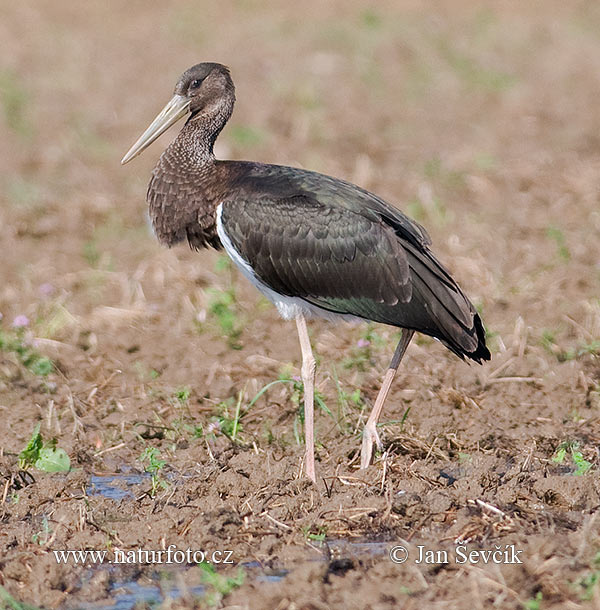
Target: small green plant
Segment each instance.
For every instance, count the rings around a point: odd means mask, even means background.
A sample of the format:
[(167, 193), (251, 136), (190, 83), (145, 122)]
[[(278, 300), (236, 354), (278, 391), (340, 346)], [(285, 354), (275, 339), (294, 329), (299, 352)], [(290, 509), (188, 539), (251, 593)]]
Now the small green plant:
[(189, 387), (186, 386), (176, 389), (174, 395), (175, 400), (180, 404), (186, 404), (190, 397), (191, 391)]
[(591, 563), (591, 571), (586, 574), (572, 583), (574, 587), (578, 592), (579, 596), (582, 601), (589, 601), (595, 598), (596, 593), (600, 587), (600, 551), (598, 551)]
[(338, 378), (335, 366), (332, 371), (332, 376), (336, 387), (338, 408), (337, 421), (340, 430), (345, 433), (352, 432), (354, 428), (352, 422), (355, 418), (351, 416), (352, 411), (358, 411), (359, 415), (363, 412), (365, 405), (360, 388), (356, 388), (350, 392), (346, 391), (342, 386)]
[[(215, 271), (221, 275), (225, 275), (225, 283), (227, 287), (222, 289), (212, 288), (207, 290), (208, 300), (208, 312), (210, 317), (215, 320), (222, 334), (227, 340), (227, 344), (231, 349), (240, 350), (243, 346), (238, 340), (242, 333), (243, 325), (239, 315), (234, 279), (235, 279), (235, 271), (231, 261), (228, 256), (220, 256), (215, 263)], [(203, 332), (203, 322), (196, 322), (199, 332)]]
[(589, 342), (581, 342), (574, 347), (566, 350), (562, 349), (557, 343), (556, 338), (556, 331), (549, 329), (544, 329), (542, 333), (541, 344), (547, 352), (553, 355), (561, 362), (574, 360), (586, 355), (596, 356), (600, 354), (600, 340), (593, 340)]
[[(401, 419), (399, 420), (391, 420), (378, 423), (376, 427), (381, 428), (388, 426), (395, 425), (399, 425), (401, 430), (403, 430), (406, 421), (411, 410), (410, 406), (406, 408), (406, 409)], [(465, 455), (467, 454), (462, 454)]]
[(315, 529), (311, 526), (305, 526), (301, 530), (305, 538), (317, 542), (322, 542), (325, 540), (327, 533), (327, 526), (317, 526)]
[(563, 464), (569, 454), (575, 467), (574, 474), (578, 476), (584, 475), (586, 473), (592, 468), (592, 464), (585, 459), (579, 448), (579, 443), (576, 441), (565, 441), (559, 445), (552, 459), (555, 463)]
[(542, 347), (552, 355), (557, 355), (562, 351), (558, 347), (556, 343), (556, 331), (549, 329), (544, 329), (542, 333), (541, 341)]
[(535, 597), (531, 599), (524, 602), (523, 605), (524, 610), (541, 610), (541, 603), (543, 599), (542, 591), (538, 591), (535, 596)]
[(593, 599), (594, 595), (594, 591), (596, 590), (598, 583), (600, 583), (600, 571), (596, 570), (587, 574), (583, 577), (577, 580), (575, 584), (581, 590), (580, 597), (581, 601), (589, 601)]
[(160, 371), (153, 368), (148, 369), (146, 365), (141, 361), (135, 361), (133, 364), (133, 368), (135, 372), (139, 377), (140, 381), (144, 382), (156, 380), (161, 375)]
[[(240, 391), (234, 407), (234, 399), (231, 398), (218, 404), (217, 407), (219, 411), (216, 421), (219, 431), (226, 436), (234, 443), (242, 429), (241, 418), (245, 415), (246, 411), (241, 409), (244, 393)], [(233, 407), (233, 413), (230, 412)]]
[(25, 316), (17, 316), (17, 322), (20, 318), (25, 323), (16, 325), (12, 330), (6, 330), (0, 327), (0, 350), (15, 354), (19, 361), (29, 370), (34, 374), (38, 376), (44, 377), (51, 373), (54, 369), (54, 365), (51, 359), (42, 355), (35, 349), (33, 340), (29, 335), (26, 329), (27, 324), (25, 322)]
[(238, 340), (242, 333), (242, 325), (238, 316), (235, 290), (231, 286), (229, 289), (223, 290), (212, 289), (208, 291), (210, 296), (208, 309), (211, 315), (216, 319), (222, 334), (226, 337), (228, 345), (231, 349), (238, 350), (243, 348)]
[(34, 467), (45, 472), (68, 472), (70, 469), (70, 459), (64, 450), (56, 447), (56, 438), (44, 444), (40, 430), (40, 424), (37, 424), (30, 440), (27, 445), (19, 454), (19, 467), (25, 470), (30, 467)]
[(158, 458), (160, 454), (159, 450), (153, 447), (146, 447), (138, 459), (144, 466), (145, 472), (148, 472), (151, 476), (151, 489), (150, 494), (153, 499), (159, 490), (160, 489), (165, 489), (169, 486), (167, 482), (163, 477), (161, 472), (165, 465), (166, 461)]
[(206, 593), (204, 600), (208, 606), (216, 606), (228, 595), (243, 584), (245, 579), (245, 570), (239, 565), (236, 575), (232, 577), (223, 575), (218, 573), (213, 564), (203, 562), (198, 564), (201, 571), (201, 578), (204, 585), (211, 590)]
[(600, 340), (595, 340), (588, 343), (581, 343), (576, 347), (560, 353), (558, 357), (562, 361), (568, 361), (576, 359), (586, 355), (596, 355), (600, 354)]

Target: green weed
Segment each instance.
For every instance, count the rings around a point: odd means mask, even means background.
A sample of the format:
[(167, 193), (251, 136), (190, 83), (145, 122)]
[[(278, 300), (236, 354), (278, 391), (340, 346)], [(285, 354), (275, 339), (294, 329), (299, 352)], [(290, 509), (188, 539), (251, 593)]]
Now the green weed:
[(43, 377), (49, 375), (54, 369), (54, 365), (51, 359), (40, 354), (33, 346), (33, 340), (28, 337), (25, 326), (19, 326), (12, 330), (8, 330), (0, 328), (0, 350), (9, 353), (14, 353), (19, 361), (29, 370), (34, 374)]
[(409, 216), (418, 222), (423, 222), (426, 217), (426, 211), (423, 203), (416, 197), (408, 202), (406, 207), (408, 215)]
[(163, 477), (161, 473), (162, 470), (166, 464), (165, 460), (159, 459), (160, 451), (153, 447), (146, 447), (138, 459), (144, 466), (145, 472), (148, 472), (151, 476), (151, 489), (150, 494), (153, 499), (159, 490), (160, 489), (167, 489), (168, 483)]
[(488, 171), (494, 169), (498, 164), (497, 160), (493, 155), (486, 153), (481, 153), (475, 157), (474, 162), (476, 168), (482, 171)]
[(204, 562), (199, 564), (201, 571), (201, 578), (204, 585), (211, 590), (205, 594), (204, 600), (207, 605), (212, 606), (216, 606), (228, 595), (243, 584), (245, 580), (245, 572), (242, 566), (238, 567), (237, 574), (232, 577), (219, 574), (213, 565), (209, 563)]
[[(244, 394), (240, 391), (234, 407), (232, 398), (231, 400), (222, 402), (218, 405), (220, 412), (218, 418), (219, 430), (228, 437), (231, 441), (235, 442), (238, 435), (242, 430), (241, 418), (242, 418), (248, 410), (242, 410), (241, 406)], [(233, 411), (230, 415), (230, 410), (233, 407)]]
[(336, 388), (338, 407), (338, 413), (337, 415), (338, 425), (341, 431), (346, 433), (352, 430), (351, 418), (349, 417), (350, 411), (354, 409), (362, 413), (365, 405), (360, 388), (355, 388), (352, 392), (348, 392), (343, 389), (337, 375), (334, 367), (332, 374)]
[(556, 331), (551, 329), (544, 329), (542, 333), (541, 342), (542, 347), (552, 355), (556, 355), (561, 351), (556, 344)]
[(175, 390), (174, 397), (175, 401), (181, 405), (186, 404), (190, 397), (191, 391), (189, 387), (185, 386)]
[(139, 379), (143, 382), (155, 380), (161, 375), (161, 372), (153, 368), (149, 368), (141, 361), (135, 361), (133, 364), (133, 368)]
[(394, 425), (399, 425), (402, 432), (406, 421), (411, 410), (410, 406), (406, 408), (406, 409), (401, 419), (399, 420), (392, 420), (378, 423), (376, 427), (384, 427)]
[(600, 354), (600, 340), (593, 340), (589, 342), (581, 342), (576, 346), (566, 350), (559, 347), (556, 341), (556, 331), (549, 329), (543, 330), (540, 342), (544, 349), (557, 358), (559, 362), (575, 360), (583, 356), (588, 355), (596, 356)]
[(600, 580), (600, 551), (596, 553), (596, 554), (591, 564), (592, 570), (572, 583), (579, 595), (581, 601), (591, 601), (595, 596), (599, 588)]
[(318, 542), (322, 542), (325, 540), (327, 533), (327, 527), (323, 526), (319, 526), (315, 527), (309, 525), (302, 528), (302, 533), (306, 539)]
[(559, 360), (563, 361), (567, 361), (579, 358), (585, 355), (596, 355), (600, 354), (600, 340), (595, 340), (588, 343), (581, 343), (574, 348), (562, 352), (559, 356)]
[(233, 270), (233, 265), (231, 259), (226, 255), (222, 255), (217, 258), (214, 267), (216, 272), (221, 273), (227, 272), (231, 273)]
[(535, 597), (531, 599), (524, 602), (523, 607), (524, 610), (541, 610), (541, 603), (543, 599), (542, 591), (538, 591)]
[(208, 309), (211, 315), (216, 319), (221, 332), (226, 338), (230, 348), (236, 350), (242, 349), (242, 345), (238, 341), (242, 331), (242, 325), (238, 316), (236, 298), (233, 287), (226, 290), (210, 289), (208, 292), (210, 296)]
[(70, 469), (70, 459), (64, 450), (56, 446), (57, 443), (56, 438), (44, 443), (40, 430), (40, 424), (37, 424), (30, 440), (27, 445), (19, 454), (19, 466), (22, 470), (33, 466), (39, 470), (46, 472), (68, 472)]
[[(228, 256), (220, 256), (215, 263), (215, 271), (221, 275), (225, 274), (229, 276), (226, 281), (227, 287), (223, 289), (211, 288), (207, 290), (208, 300), (208, 311), (210, 315), (217, 323), (222, 335), (226, 338), (228, 346), (232, 349), (239, 350), (243, 347), (238, 340), (242, 333), (243, 323), (240, 318), (237, 303), (236, 291), (234, 282), (235, 272), (231, 260)], [(202, 331), (202, 324), (199, 324), (199, 330)]]
[(570, 456), (575, 467), (574, 474), (578, 476), (584, 475), (586, 473), (592, 468), (592, 463), (586, 460), (579, 449), (579, 443), (576, 441), (565, 441), (559, 445), (552, 459), (555, 463), (561, 464), (565, 463), (567, 456)]

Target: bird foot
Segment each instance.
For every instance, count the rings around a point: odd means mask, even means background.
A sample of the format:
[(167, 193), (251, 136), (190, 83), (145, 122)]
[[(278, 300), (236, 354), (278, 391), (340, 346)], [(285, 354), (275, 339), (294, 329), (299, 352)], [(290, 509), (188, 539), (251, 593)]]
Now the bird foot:
[(368, 422), (364, 427), (361, 451), (361, 469), (365, 469), (370, 465), (373, 449), (373, 444), (375, 443), (379, 451), (383, 451), (383, 445), (377, 432), (375, 422)]

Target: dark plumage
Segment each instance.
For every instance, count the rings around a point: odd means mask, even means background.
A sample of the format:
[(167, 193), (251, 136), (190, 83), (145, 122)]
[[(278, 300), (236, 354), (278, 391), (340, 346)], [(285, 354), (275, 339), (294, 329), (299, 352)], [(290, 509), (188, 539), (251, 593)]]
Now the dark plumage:
[[(231, 115), (235, 99), (234, 86), (227, 68), (219, 64), (205, 63), (190, 68), (179, 78), (173, 99), (123, 159), (128, 162), (185, 113), (190, 113), (185, 126), (161, 157), (153, 173), (148, 192), (150, 213), (158, 240), (169, 246), (186, 239), (193, 248), (224, 247), (253, 283), (276, 303), (284, 317), (297, 317), (301, 339), (305, 315), (343, 315), (367, 319), (407, 329), (390, 368), (393, 374), (414, 330), (435, 337), (461, 358), (467, 357), (478, 362), (490, 359), (481, 318), (463, 292), (430, 250), (430, 238), (422, 227), (375, 195), (348, 182), (302, 169), (248, 162), (215, 160), (213, 152), (214, 141)], [(371, 416), (368, 442), (363, 442), (363, 467), (369, 461), (372, 442), (378, 440)], [(305, 387), (309, 381), (311, 359), (303, 344)], [(307, 472), (314, 480), (314, 466), (311, 472), (308, 444), (313, 430), (307, 431)], [(376, 402), (377, 418), (392, 378)]]

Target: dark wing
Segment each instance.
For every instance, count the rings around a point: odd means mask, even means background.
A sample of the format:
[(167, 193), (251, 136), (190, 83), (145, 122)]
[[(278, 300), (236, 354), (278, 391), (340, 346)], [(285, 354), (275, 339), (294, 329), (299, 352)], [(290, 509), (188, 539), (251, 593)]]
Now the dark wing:
[[(430, 239), (422, 228), (400, 212), (372, 194), (348, 183), (310, 172), (267, 165), (268, 181), (258, 179), (252, 186), (231, 194), (223, 203), (221, 220), (225, 231), (239, 254), (247, 261), (261, 281), (283, 295), (299, 297), (324, 309), (419, 331), (438, 338), (460, 356), (466, 355), (477, 360), (489, 358), (481, 322), (474, 308), (444, 267), (437, 261), (429, 249)], [(249, 183), (247, 174), (244, 181), (246, 188)]]
[(393, 306), (400, 301), (408, 302), (411, 297), (411, 283), (407, 256), (392, 231), (381, 223), (374, 223), (360, 215), (322, 204), (303, 195), (276, 200), (265, 198), (224, 202), (222, 216), (223, 225), (235, 248), (250, 265), (261, 280), (274, 290), (284, 295), (300, 297), (323, 307), (345, 313), (359, 313), (351, 310), (341, 302), (362, 299)]

